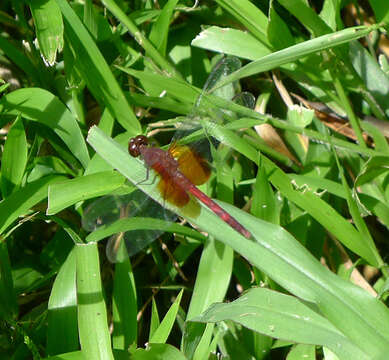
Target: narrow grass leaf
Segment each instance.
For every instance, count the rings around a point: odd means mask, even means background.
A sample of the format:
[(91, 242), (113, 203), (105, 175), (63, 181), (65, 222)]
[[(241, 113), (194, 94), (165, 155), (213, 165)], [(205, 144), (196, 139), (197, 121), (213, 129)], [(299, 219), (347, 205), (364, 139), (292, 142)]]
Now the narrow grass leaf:
[(77, 320), (77, 300), (76, 277), (76, 256), (74, 248), (62, 265), (54, 282), (50, 295), (48, 306), (47, 352), (50, 355), (56, 355), (62, 353), (78, 350), (79, 346)]
[(8, 133), (7, 139), (5, 143), (1, 161), (1, 186), (3, 197), (6, 197), (21, 185), (27, 162), (27, 143), (25, 131), (22, 119), (18, 116)]
[(334, 31), (343, 27), (342, 21), (340, 17), (341, 4), (341, 0), (327, 0), (325, 1), (324, 1), (322, 9), (319, 15), (322, 20)]
[(77, 173), (64, 162), (61, 158), (54, 156), (42, 156), (34, 159), (34, 166), (27, 178), (27, 181), (30, 182), (34, 181), (44, 176), (52, 174), (58, 174), (70, 176), (77, 176)]
[(279, 339), (300, 343), (312, 344), (326, 346), (339, 355), (343, 359), (368, 359), (369, 357), (365, 354), (327, 320), (293, 297), (264, 288), (252, 288), (236, 300), (230, 303), (220, 303), (214, 304), (200, 315), (190, 321), (211, 322), (217, 322), (231, 320), (257, 332)]
[(294, 45), (295, 41), (288, 27), (281, 17), (277, 13), (274, 7), (274, 1), (270, 1), (269, 18), (269, 23), (267, 29), (267, 35), (270, 42), (274, 50), (278, 50)]
[(164, 75), (153, 73), (149, 71), (140, 71), (122, 67), (118, 66), (116, 67), (128, 74), (137, 78), (141, 81), (145, 81), (156, 84), (154, 85), (160, 88), (159, 93), (165, 92), (183, 102), (189, 103), (193, 105), (197, 97), (201, 92), (201, 90), (191, 85), (185, 81), (180, 79), (172, 78), (167, 77)]
[[(232, 273), (233, 257), (233, 252), (231, 248), (210, 238), (206, 243), (202, 253), (191, 300), (187, 315), (187, 320), (199, 314), (214, 302), (222, 301), (226, 294)], [(197, 347), (195, 359), (201, 359), (206, 354), (211, 341), (212, 329), (209, 329), (204, 332), (203, 328), (198, 326), (191, 326), (189, 323), (185, 328), (185, 332), (191, 332), (190, 337), (197, 339), (202, 336)], [(185, 348), (190, 350), (191, 344), (185, 343)], [(184, 337), (188, 338), (184, 333)], [(186, 352), (187, 356), (190, 353)]]
[(103, 225), (91, 233), (86, 237), (86, 241), (90, 242), (91, 241), (96, 242), (121, 232), (140, 230), (158, 230), (166, 232), (181, 234), (185, 236), (193, 237), (196, 239), (202, 239), (202, 236), (192, 229), (179, 225), (179, 224), (159, 219), (152, 218), (132, 217), (130, 218), (122, 218), (108, 225)]
[(93, 5), (92, 0), (86, 0), (85, 2), (85, 6), (83, 16), (83, 22), (88, 29), (89, 31), (95, 39), (98, 39), (98, 33), (99, 29), (97, 13), (96, 12)]
[(174, 9), (177, 4), (179, 0), (168, 0), (159, 15), (153, 26), (149, 36), (149, 40), (151, 41), (162, 56), (166, 56), (166, 51), (168, 36), (170, 22), (173, 14)]
[(72, 114), (60, 100), (54, 95), (46, 90), (37, 88), (24, 88), (12, 92), (1, 98), (0, 107), (3, 113), (9, 115), (19, 115), (28, 120), (36, 121), (51, 128), (63, 141), (68, 147), (74, 156), (79, 160), (83, 167), (87, 167), (89, 160), (89, 155), (87, 149), (86, 144), (77, 121)]
[(0, 244), (0, 318), (4, 320), (11, 320), (17, 315), (18, 311), (18, 304), (13, 282), (12, 275), (12, 271), (6, 242), (1, 239)]
[(349, 46), (349, 56), (355, 70), (361, 78), (367, 89), (385, 113), (388, 118), (389, 116), (389, 100), (387, 96), (389, 89), (389, 77), (382, 71), (377, 62), (370, 54), (358, 41), (352, 41)]
[(355, 181), (355, 185), (356, 187), (364, 185), (369, 183), (373, 180), (378, 179), (379, 176), (388, 172), (389, 170), (389, 157), (383, 156), (376, 156), (378, 157), (373, 157), (369, 159), (363, 166), (361, 171), (358, 175)]
[(212, 51), (235, 56), (251, 60), (256, 60), (270, 54), (271, 50), (256, 39), (250, 34), (241, 30), (230, 28), (223, 28), (215, 26), (211, 26), (198, 34), (191, 44), (193, 46)]
[(268, 26), (268, 20), (265, 14), (256, 6), (248, 0), (216, 0), (217, 3), (228, 12), (246, 28), (255, 37), (264, 45), (270, 47), (266, 34), (267, 24)]
[(96, 242), (95, 243), (81, 244), (76, 245), (77, 283), (78, 322), (81, 348), (85, 358), (92, 359), (113, 359), (110, 336), (107, 321), (107, 313), (103, 295), (100, 274), (99, 256)]
[(282, 65), (298, 60), (307, 55), (326, 49), (335, 47), (367, 35), (378, 28), (377, 24), (372, 26), (359, 26), (324, 35), (292, 46), (278, 51), (263, 57), (260, 59), (250, 63), (223, 79), (217, 84), (216, 89), (232, 82), (236, 81), (242, 78), (261, 73), (281, 66)]
[(104, 195), (111, 192), (124, 184), (125, 180), (121, 175), (116, 172), (110, 171), (102, 172), (75, 178), (54, 184), (50, 186), (48, 195), (49, 199), (47, 213), (48, 215), (52, 215), (80, 201), (95, 197)]
[(128, 17), (116, 3), (112, 0), (103, 0), (102, 2), (113, 15), (128, 29), (130, 33), (135, 39), (141, 47), (145, 50), (148, 55), (156, 64), (160, 66), (163, 71), (169, 73), (172, 77), (177, 78), (181, 78), (181, 76), (170, 62), (163, 56), (159, 52), (137, 27), (130, 17)]
[[(84, 176), (97, 173), (108, 171), (112, 171), (112, 167), (103, 159), (97, 154), (94, 154), (89, 163), (87, 168), (85, 169)], [(114, 138), (116, 142), (117, 142), (123, 146), (128, 146), (128, 141), (131, 136), (128, 132), (125, 132), (120, 134)], [(101, 128), (104, 132), (108, 134), (105, 127), (104, 127), (102, 128)]]
[(140, 124), (132, 110), (129, 106), (125, 97), (121, 89), (104, 58), (89, 33), (66, 0), (56, 0), (61, 10), (63, 16), (65, 27), (65, 35), (76, 59), (76, 64), (88, 87), (91, 92), (101, 104), (103, 107), (107, 106), (111, 113), (125, 129), (129, 131), (135, 135), (141, 132)]
[(368, 194), (359, 193), (358, 196), (359, 200), (365, 208), (379, 218), (382, 223), (389, 229), (389, 206), (376, 198), (372, 196), (366, 195)]
[(316, 36), (324, 35), (325, 34), (331, 32), (331, 28), (325, 23), (308, 3), (304, 0), (296, 0), (292, 1), (284, 0), (276, 0), (284, 7), (293, 15), (312, 33)]
[(168, 311), (158, 327), (155, 331), (153, 335), (151, 336), (150, 343), (165, 343), (170, 333), (176, 319), (177, 314), (182, 296), (183, 294), (183, 290), (181, 290), (176, 299)]
[[(288, 173), (288, 177), (299, 187), (303, 189), (306, 188), (310, 191), (316, 193), (320, 192), (324, 190), (346, 200), (347, 196), (342, 185), (333, 181), (327, 179), (321, 178), (317, 178), (303, 175), (289, 174)], [(363, 205), (365, 207), (375, 215), (389, 228), (389, 209), (388, 205), (377, 199), (369, 195), (362, 193), (358, 193), (359, 200)], [(358, 181), (358, 177), (356, 181)]]
[(337, 155), (335, 150), (333, 148), (333, 151), (338, 169), (346, 195), (348, 207), (354, 223), (358, 230), (361, 235), (360, 237), (354, 239), (354, 241), (362, 241), (361, 247), (365, 247), (369, 249), (369, 251), (375, 258), (375, 263), (380, 267), (384, 265), (384, 263), (376, 247), (373, 239), (371, 236), (368, 228), (362, 217), (359, 209), (355, 199), (352, 194), (349, 188), (343, 171), (343, 167), (341, 166)]
[[(335, 235), (342, 243), (353, 251), (367, 260), (373, 265), (378, 266), (377, 260), (375, 254), (371, 252), (371, 248), (366, 246), (362, 237), (350, 223), (340, 215), (328, 204), (319, 197), (310, 191), (303, 192), (294, 189), (287, 175), (271, 161), (265, 157), (263, 157), (266, 173), (271, 174), (268, 178), (273, 185), (288, 199), (305, 210), (312, 216), (326, 229)], [(207, 128), (207, 132), (221, 142), (235, 149), (243, 154), (253, 161), (257, 163), (257, 155), (254, 149), (246, 142), (241, 137), (225, 128), (211, 123)], [(358, 241), (354, 240), (358, 237)]]
[(133, 271), (127, 254), (127, 250), (122, 241), (119, 248), (119, 257), (124, 260), (115, 264), (114, 285), (112, 303), (112, 307), (114, 330), (112, 336), (113, 348), (116, 349), (128, 350), (130, 345), (137, 342), (137, 332), (138, 328), (137, 321), (137, 313), (138, 309), (137, 304), (137, 299), (136, 286)]
[(200, 313), (214, 302), (223, 300), (227, 290), (232, 271), (233, 252), (230, 249), (213, 240), (209, 240), (206, 244), (201, 257), (192, 297), (187, 316), (188, 320)]
[(151, 318), (150, 322), (149, 339), (149, 343), (150, 341), (156, 330), (159, 326), (160, 325), (160, 321), (158, 311), (157, 305), (155, 301), (155, 299), (153, 296), (152, 301)]
[(251, 213), (255, 216), (266, 221), (268, 221), (275, 224), (279, 224), (280, 220), (279, 215), (276, 204), (275, 196), (273, 192), (270, 184), (268, 180), (265, 168), (261, 160), (258, 170), (253, 190), (253, 196), (252, 200)]
[(61, 12), (57, 3), (56, 0), (36, 0), (29, 3), (30, 8), (34, 21), (39, 48), (42, 55), (46, 61), (50, 66), (54, 65), (57, 52), (61, 51), (63, 47), (63, 24)]
[(34, 206), (44, 200), (47, 196), (49, 185), (64, 179), (62, 176), (48, 176), (28, 184), (12, 194), (6, 199), (0, 202), (0, 234), (4, 232), (18, 217), (24, 215)]
[(154, 97), (152, 96), (133, 93), (127, 95), (127, 96), (131, 104), (138, 106), (147, 107), (151, 107), (159, 109), (166, 110), (174, 112), (178, 114), (186, 115), (191, 111), (193, 107), (192, 105), (183, 103), (178, 101), (173, 98), (167, 97)]

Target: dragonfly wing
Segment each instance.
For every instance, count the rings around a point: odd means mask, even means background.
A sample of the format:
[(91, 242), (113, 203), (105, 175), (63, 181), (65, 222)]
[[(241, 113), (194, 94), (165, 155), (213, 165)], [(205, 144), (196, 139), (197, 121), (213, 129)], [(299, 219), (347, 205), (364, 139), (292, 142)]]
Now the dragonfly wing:
[[(106, 250), (106, 254), (109, 261), (113, 263), (120, 262), (126, 257), (130, 256), (130, 257), (136, 254), (144, 249), (155, 240), (164, 233), (164, 231), (156, 230), (136, 230), (132, 231), (128, 231), (123, 233), (116, 234), (110, 237), (107, 244)], [(125, 254), (119, 251), (123, 241), (126, 248)]]
[(148, 245), (165, 232), (161, 230), (139, 230), (125, 231), (126, 221), (130, 217), (141, 217), (145, 218), (150, 217), (168, 221), (175, 221), (176, 215), (165, 209), (146, 195), (141, 190), (136, 190), (130, 194), (119, 196), (108, 195), (96, 200), (89, 205), (84, 212), (82, 223), (85, 230), (90, 231), (94, 231), (103, 226), (107, 230), (112, 226), (116, 233), (109, 238), (106, 249), (107, 258), (112, 262), (117, 262), (121, 260), (123, 255), (119, 252), (120, 244), (124, 241), (129, 257), (144, 249)]
[(132, 194), (127, 194), (125, 195), (109, 195), (103, 196), (95, 200), (88, 205), (85, 209), (83, 213), (82, 220), (82, 227), (86, 230), (90, 232), (94, 231), (100, 228), (101, 226), (111, 224), (119, 219), (119, 218), (124, 216), (122, 211), (130, 212), (133, 217), (137, 211), (132, 206), (130, 211), (126, 209), (126, 205), (130, 203), (133, 196)]
[(164, 199), (169, 202), (179, 207), (183, 207), (189, 202), (190, 198), (186, 191), (175, 184), (172, 179), (168, 176), (163, 176), (160, 180), (158, 184), (158, 188)]
[(180, 172), (186, 176), (193, 184), (198, 185), (204, 184), (209, 178), (211, 170), (208, 161), (204, 158), (194, 149), (189, 146), (183, 146), (173, 143), (169, 148), (169, 153), (178, 161), (179, 167)]

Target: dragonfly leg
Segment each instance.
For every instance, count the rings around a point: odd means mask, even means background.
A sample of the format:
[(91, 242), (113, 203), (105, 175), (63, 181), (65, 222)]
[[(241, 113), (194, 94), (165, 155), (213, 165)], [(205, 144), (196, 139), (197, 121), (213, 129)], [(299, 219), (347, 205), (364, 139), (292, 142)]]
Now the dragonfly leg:
[(139, 184), (146, 185), (153, 185), (155, 182), (157, 175), (155, 174), (151, 182), (149, 183), (145, 183), (149, 180), (150, 176), (150, 169), (148, 166), (146, 169), (146, 175), (145, 179), (144, 179), (141, 181), (135, 184), (136, 185), (141, 185)]

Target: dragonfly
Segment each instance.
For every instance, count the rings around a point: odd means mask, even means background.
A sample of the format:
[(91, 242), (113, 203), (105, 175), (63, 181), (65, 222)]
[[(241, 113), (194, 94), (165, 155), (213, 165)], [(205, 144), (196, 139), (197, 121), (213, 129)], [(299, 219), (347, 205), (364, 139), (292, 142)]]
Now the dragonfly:
[[(240, 61), (236, 58), (228, 57), (222, 59), (215, 67), (205, 84), (203, 90), (196, 103), (192, 114), (185, 120), (181, 130), (177, 131), (168, 149), (164, 150), (158, 147), (150, 145), (149, 139), (144, 135), (139, 135), (130, 139), (128, 149), (131, 156), (140, 158), (144, 163), (146, 170), (145, 183), (150, 180), (150, 170), (152, 169), (158, 178), (157, 187), (164, 201), (180, 208), (186, 208), (193, 213), (199, 207), (193, 206), (198, 200), (236, 231), (248, 239), (252, 237), (251, 233), (246, 228), (196, 186), (206, 183), (210, 176), (211, 170), (209, 163), (199, 150), (192, 144), (181, 144), (180, 140), (201, 127), (196, 119), (196, 110), (200, 109), (202, 98), (206, 91), (214, 86), (220, 78), (227, 75), (239, 67)], [(95, 229), (107, 221), (117, 220), (124, 216), (147, 216), (150, 207), (152, 215), (172, 222), (177, 217), (167, 210), (163, 211), (161, 206), (138, 190), (126, 198), (114, 197), (102, 199), (100, 204), (93, 203), (85, 212), (83, 219), (83, 227), (90, 231)], [(133, 231), (130, 238), (125, 241), (128, 253), (131, 256), (137, 253), (161, 235), (162, 231), (137, 230), (136, 237)], [(121, 236), (112, 236), (109, 240), (107, 246), (107, 256), (110, 261), (115, 262), (118, 244), (121, 240)], [(253, 107), (254, 99), (251, 94), (241, 93), (233, 100), (239, 103)], [(99, 214), (99, 208), (110, 209), (107, 214)], [(226, 89), (221, 88), (222, 96), (226, 97)], [(105, 201), (111, 201), (111, 206), (101, 204)], [(211, 116), (216, 116), (213, 110)], [(143, 201), (146, 197), (148, 201)], [(149, 203), (145, 207), (144, 203)], [(231, 87), (227, 90), (231, 91)]]
[(210, 167), (195, 151), (186, 146), (180, 146), (175, 143), (173, 143), (166, 152), (160, 148), (149, 146), (148, 138), (142, 134), (130, 139), (129, 146), (129, 152), (131, 156), (136, 157), (141, 156), (146, 165), (147, 169), (151, 168), (158, 173), (161, 179), (157, 185), (164, 199), (176, 206), (181, 207), (185, 206), (190, 200), (190, 195), (194, 196), (234, 229), (247, 238), (251, 238), (251, 233), (233, 217), (208, 196), (195, 186), (201, 185), (207, 181), (210, 175)]

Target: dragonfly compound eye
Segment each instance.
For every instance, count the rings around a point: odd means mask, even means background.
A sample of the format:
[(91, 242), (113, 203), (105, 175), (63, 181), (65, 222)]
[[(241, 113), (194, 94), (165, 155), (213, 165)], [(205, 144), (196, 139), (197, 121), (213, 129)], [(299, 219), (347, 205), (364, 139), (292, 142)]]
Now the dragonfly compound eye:
[(131, 156), (136, 157), (138, 157), (141, 153), (141, 147), (143, 146), (147, 146), (148, 144), (148, 139), (146, 136), (142, 135), (139, 135), (135, 137), (130, 139), (129, 143), (128, 150)]

